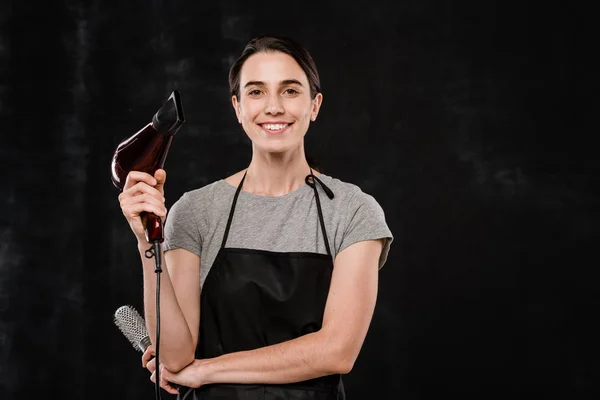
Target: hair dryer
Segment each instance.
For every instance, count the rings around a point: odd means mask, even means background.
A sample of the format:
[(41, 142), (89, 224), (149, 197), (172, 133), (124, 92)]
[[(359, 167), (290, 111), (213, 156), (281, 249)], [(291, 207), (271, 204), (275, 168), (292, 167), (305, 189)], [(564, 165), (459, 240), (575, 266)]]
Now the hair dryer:
[[(179, 91), (174, 90), (168, 99), (155, 114), (150, 122), (139, 131), (119, 144), (114, 154), (111, 165), (111, 176), (113, 184), (118, 188), (123, 190), (129, 171), (140, 171), (153, 175), (157, 169), (163, 168), (167, 154), (174, 136), (185, 121)], [(140, 215), (145, 228), (146, 238), (150, 243), (164, 241), (162, 222), (160, 218), (154, 214), (145, 212)]]

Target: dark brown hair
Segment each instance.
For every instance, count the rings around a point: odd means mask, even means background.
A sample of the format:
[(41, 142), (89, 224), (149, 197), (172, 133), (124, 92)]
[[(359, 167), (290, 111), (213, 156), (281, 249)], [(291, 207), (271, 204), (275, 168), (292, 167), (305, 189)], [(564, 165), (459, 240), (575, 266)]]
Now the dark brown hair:
[(321, 93), (320, 80), (316, 66), (309, 52), (301, 45), (289, 38), (283, 36), (271, 35), (261, 35), (249, 41), (239, 58), (232, 65), (229, 72), (229, 82), (231, 95), (239, 98), (240, 75), (242, 67), (245, 62), (251, 55), (261, 52), (281, 52), (293, 57), (303, 70), (308, 78), (311, 98), (314, 99), (317, 93)]

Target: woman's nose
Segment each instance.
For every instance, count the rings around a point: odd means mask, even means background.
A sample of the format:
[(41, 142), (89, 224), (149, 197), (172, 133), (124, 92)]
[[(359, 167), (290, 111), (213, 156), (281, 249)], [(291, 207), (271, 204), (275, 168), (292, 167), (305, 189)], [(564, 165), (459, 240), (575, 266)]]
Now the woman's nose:
[(265, 111), (266, 114), (269, 114), (274, 115), (284, 113), (284, 109), (279, 97), (277, 96), (269, 96), (266, 106)]

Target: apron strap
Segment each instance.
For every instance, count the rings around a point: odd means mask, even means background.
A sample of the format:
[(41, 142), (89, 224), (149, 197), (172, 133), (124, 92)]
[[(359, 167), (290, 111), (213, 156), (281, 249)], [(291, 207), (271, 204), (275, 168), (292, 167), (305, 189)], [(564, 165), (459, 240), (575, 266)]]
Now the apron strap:
[(222, 243), (221, 248), (222, 249), (225, 247), (229, 232), (233, 217), (238, 197), (240, 192), (247, 173), (247, 171), (246, 171), (236, 190), (232, 203), (226, 227), (224, 234)]
[[(318, 178), (314, 175), (312, 169), (310, 169), (310, 174), (305, 178), (305, 182), (314, 189), (319, 219), (322, 232), (327, 253), (331, 258), (332, 255), (326, 230), (322, 210), (321, 204), (315, 181), (319, 183), (327, 195), (330, 199), (334, 199), (334, 193)], [(238, 197), (247, 173), (246, 171), (236, 190), (232, 203), (229, 215), (222, 242), (221, 249), (225, 248), (229, 233)]]
[(321, 205), (316, 183), (314, 182), (318, 182), (322, 187), (325, 192), (330, 199), (334, 199), (334, 193), (318, 178), (313, 174), (312, 168), (310, 168), (311, 173), (305, 178), (305, 182), (314, 189), (314, 191), (320, 223), (327, 253), (331, 258), (332, 255), (327, 234), (324, 221)]

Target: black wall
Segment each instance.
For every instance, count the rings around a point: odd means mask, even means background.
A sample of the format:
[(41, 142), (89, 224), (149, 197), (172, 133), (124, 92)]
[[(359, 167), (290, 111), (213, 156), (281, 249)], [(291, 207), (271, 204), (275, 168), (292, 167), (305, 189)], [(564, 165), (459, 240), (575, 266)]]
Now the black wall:
[(598, 263), (598, 154), (591, 141), (598, 131), (595, 121), (596, 73), (592, 12), (575, 3), (483, 1), (388, 1), (320, 2), (62, 1), (48, 2), (4, 1), (0, 3), (0, 343), (0, 399), (59, 398), (63, 399), (152, 398), (155, 390), (137, 354), (112, 323), (113, 310), (126, 303), (142, 310), (141, 269), (134, 239), (121, 213), (109, 173), (110, 158), (119, 141), (143, 127), (174, 88), (181, 90), (188, 121), (177, 136), (166, 161), (168, 206), (183, 193), (233, 173), (249, 164), (251, 150), (229, 104), (227, 69), (251, 37), (264, 32), (288, 34), (305, 44), (319, 65), (325, 103), (307, 138), (307, 149), (328, 174), (359, 185), (381, 203), (396, 239), (382, 271), (378, 304), (363, 350), (346, 383), (348, 398), (436, 399), (449, 397), (487, 399), (598, 399), (600, 371), (597, 319)]

